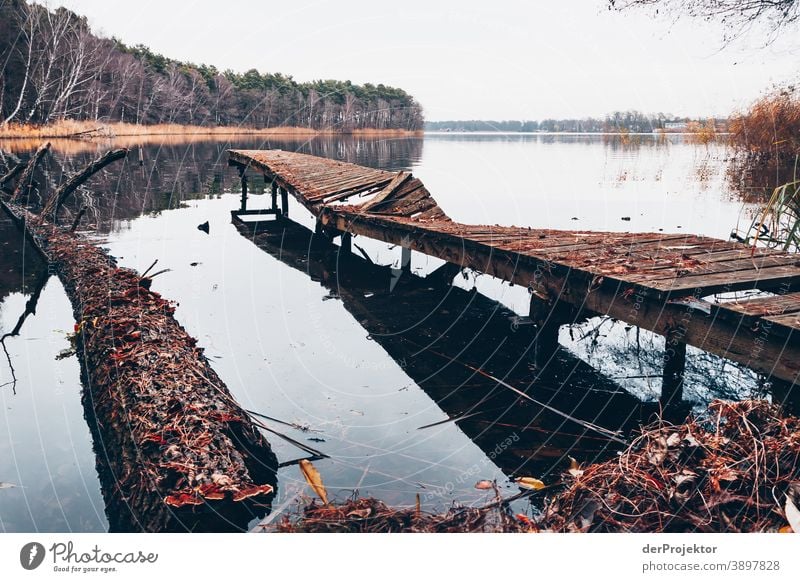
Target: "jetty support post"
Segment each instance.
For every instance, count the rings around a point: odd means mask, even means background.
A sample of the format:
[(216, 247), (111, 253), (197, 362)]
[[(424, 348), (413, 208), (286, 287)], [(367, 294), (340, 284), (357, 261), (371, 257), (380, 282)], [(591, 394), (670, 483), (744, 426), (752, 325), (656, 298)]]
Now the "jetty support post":
[(241, 197), (240, 212), (246, 212), (247, 208), (248, 183), (248, 179), (246, 173), (246, 167), (239, 165), (238, 169), (241, 181)]
[(683, 396), (683, 392), (686, 357), (685, 328), (677, 327), (667, 331), (663, 358), (663, 368), (662, 387), (660, 401), (664, 408), (673, 407), (681, 403)]
[(343, 232), (341, 235), (341, 240), (339, 253), (341, 258), (342, 255), (349, 255), (352, 251), (352, 234), (348, 232)]
[[(271, 188), (271, 209), (275, 212), (276, 216), (280, 216), (280, 213), (278, 209), (277, 202), (278, 187), (276, 182), (272, 179), (270, 184)], [(265, 174), (265, 181), (268, 182), (270, 181), (270, 177)]]
[(403, 245), (401, 248), (401, 253), (400, 268), (403, 273), (407, 274), (411, 272), (411, 247)]
[(562, 301), (545, 299), (535, 293), (531, 293), (529, 312), (529, 317), (535, 325), (536, 329), (533, 344), (535, 365), (541, 368), (546, 366), (559, 347), (558, 337), (560, 326), (572, 321), (572, 310), (569, 305)]
[(289, 216), (288, 190), (284, 187), (280, 188), (281, 202), (281, 210), (282, 216), (287, 217)]
[(772, 403), (781, 406), (786, 412), (795, 415), (800, 415), (800, 377), (794, 382), (790, 382), (773, 377), (769, 379), (771, 386)]

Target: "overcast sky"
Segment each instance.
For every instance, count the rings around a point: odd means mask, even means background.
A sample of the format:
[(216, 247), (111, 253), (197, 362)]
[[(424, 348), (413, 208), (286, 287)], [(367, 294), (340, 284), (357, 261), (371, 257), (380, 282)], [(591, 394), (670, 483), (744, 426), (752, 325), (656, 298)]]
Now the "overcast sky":
[(388, 2), (352, 0), (290, 1), (151, 1), (67, 0), (49, 5), (64, 5), (88, 17), (96, 32), (134, 44), (142, 43), (169, 57), (241, 71), (252, 68), (289, 74), (300, 81), (328, 78), (395, 85), (407, 90), (423, 105), (427, 119), (531, 119), (600, 116), (614, 110), (636, 109), (647, 112), (669, 112), (681, 115), (724, 115), (749, 103), (770, 85), (791, 79), (798, 71), (798, 52), (779, 42), (763, 48), (763, 39), (754, 34), (735, 44), (723, 47), (721, 27), (691, 20), (675, 22), (644, 12), (608, 12), (605, 0), (467, 1), (435, 3), (431, 0)]

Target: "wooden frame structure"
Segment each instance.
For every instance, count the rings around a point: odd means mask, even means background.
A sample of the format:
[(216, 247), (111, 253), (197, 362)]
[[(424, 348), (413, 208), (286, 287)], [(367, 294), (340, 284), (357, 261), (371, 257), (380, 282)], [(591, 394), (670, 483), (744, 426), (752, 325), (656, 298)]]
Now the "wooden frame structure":
[[(313, 156), (277, 150), (229, 150), (229, 163), (239, 168), (243, 182), (243, 207), (234, 216), (269, 213), (279, 217), (288, 214), (288, 194), (317, 217), (318, 231), (342, 238), (342, 247), (349, 251), (351, 237), (358, 234), (413, 250), (529, 288), (531, 296), (530, 317), (536, 325), (537, 362), (544, 365), (557, 345), (558, 327), (594, 315), (607, 315), (666, 337), (662, 401), (666, 405), (681, 398), (687, 344), (734, 361), (767, 375), (783, 400), (795, 389), (800, 371), (800, 257), (770, 249), (748, 247), (739, 243), (688, 234), (591, 232), (464, 224), (450, 220), (421, 182), (407, 172), (389, 172)], [(246, 173), (248, 169), (263, 173), (273, 187), (272, 208), (263, 212), (246, 210)], [(771, 292), (771, 296), (739, 301), (715, 300), (717, 294), (752, 289)], [(282, 208), (277, 209), (275, 187), (281, 192)]]

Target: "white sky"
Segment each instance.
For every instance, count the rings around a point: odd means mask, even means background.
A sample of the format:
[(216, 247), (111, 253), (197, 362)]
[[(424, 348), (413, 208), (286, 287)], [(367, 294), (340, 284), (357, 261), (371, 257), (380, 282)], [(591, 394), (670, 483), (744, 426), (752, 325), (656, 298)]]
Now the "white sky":
[(354, 0), (212, 1), (166, 1), (52, 0), (51, 5), (64, 5), (88, 17), (96, 32), (134, 44), (141, 43), (172, 58), (241, 71), (251, 68), (289, 74), (299, 81), (327, 78), (388, 84), (404, 88), (421, 102), (428, 120), (457, 119), (532, 119), (601, 116), (613, 110), (636, 109), (647, 112), (669, 112), (679, 115), (725, 115), (746, 105), (772, 84), (790, 80), (798, 73), (798, 50), (779, 42), (765, 48), (763, 38), (755, 34), (724, 48), (720, 26), (691, 20), (673, 21), (644, 12), (608, 12), (605, 0), (461, 1), (407, 0), (388, 2)]

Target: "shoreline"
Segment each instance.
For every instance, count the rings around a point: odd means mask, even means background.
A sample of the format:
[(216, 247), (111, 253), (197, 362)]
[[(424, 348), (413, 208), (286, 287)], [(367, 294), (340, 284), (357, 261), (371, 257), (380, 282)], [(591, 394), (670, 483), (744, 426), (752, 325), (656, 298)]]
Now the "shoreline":
[(94, 139), (98, 138), (111, 139), (122, 137), (204, 136), (208, 137), (246, 135), (250, 136), (303, 137), (329, 136), (388, 137), (422, 137), (424, 132), (420, 130), (360, 128), (345, 131), (332, 128), (318, 129), (303, 127), (283, 126), (264, 128), (250, 128), (235, 126), (217, 126), (213, 127), (190, 125), (170, 124), (140, 125), (121, 122), (102, 123), (83, 121), (64, 121), (44, 126), (22, 125), (10, 125), (0, 128), (0, 139)]

